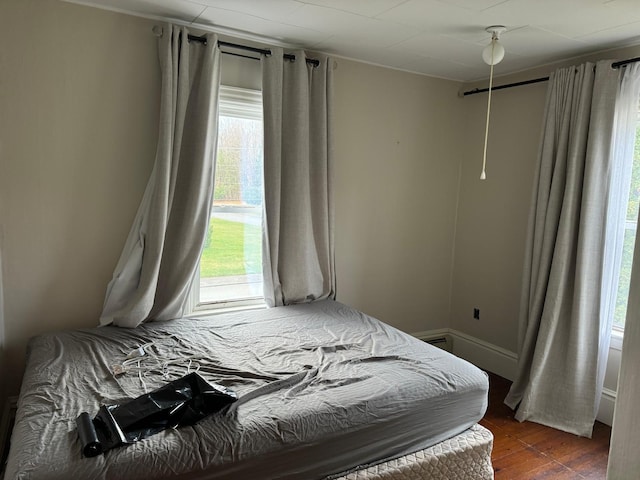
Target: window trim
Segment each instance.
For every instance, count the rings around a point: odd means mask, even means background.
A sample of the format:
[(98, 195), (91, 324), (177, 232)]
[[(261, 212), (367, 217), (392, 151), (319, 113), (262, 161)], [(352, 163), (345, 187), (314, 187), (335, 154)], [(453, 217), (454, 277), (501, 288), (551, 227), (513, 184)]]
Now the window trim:
[[(610, 349), (622, 350), (622, 346), (624, 335), (626, 321), (626, 317), (622, 326), (612, 324), (610, 342)], [(624, 227), (624, 233), (628, 230), (635, 232), (634, 238), (637, 236), (639, 220), (637, 218), (634, 220), (630, 220), (626, 217)], [(638, 106), (636, 122), (636, 142), (640, 129), (640, 99), (639, 97), (637, 108)], [(631, 160), (632, 164), (635, 162), (635, 152)], [(627, 199), (627, 209), (630, 199)], [(632, 165), (631, 176), (634, 170)], [(627, 307), (628, 305), (628, 297), (627, 299)], [(634, 243), (633, 241), (635, 250), (635, 240)]]
[(610, 341), (610, 349), (612, 349), (621, 351), (623, 342), (624, 334), (624, 328), (619, 327), (617, 326), (613, 326), (612, 329)]
[[(225, 116), (246, 119), (250, 119), (263, 121), (262, 106), (262, 91), (224, 85), (219, 85), (218, 116)], [(213, 302), (200, 303), (200, 269), (199, 263), (193, 278), (186, 306), (190, 316), (202, 316), (213, 313), (221, 313), (231, 311), (267, 308), (264, 297), (252, 297), (236, 300), (225, 300)]]

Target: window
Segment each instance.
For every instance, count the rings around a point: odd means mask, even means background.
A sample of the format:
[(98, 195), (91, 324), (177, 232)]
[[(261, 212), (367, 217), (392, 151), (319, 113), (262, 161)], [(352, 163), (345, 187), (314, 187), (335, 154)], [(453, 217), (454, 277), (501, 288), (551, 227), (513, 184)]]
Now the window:
[(233, 305), (244, 305), (263, 302), (262, 271), (262, 248), (263, 153), (262, 92), (221, 86), (219, 100), (218, 139), (213, 204), (210, 224), (192, 293), (192, 306), (194, 310)]
[(635, 143), (633, 155), (633, 163), (629, 196), (629, 201), (627, 207), (621, 265), (616, 300), (613, 324), (615, 329), (622, 330), (625, 322), (631, 275), (632, 264), (637, 227), (640, 201), (640, 107), (638, 110), (638, 121), (636, 125), (636, 130)]

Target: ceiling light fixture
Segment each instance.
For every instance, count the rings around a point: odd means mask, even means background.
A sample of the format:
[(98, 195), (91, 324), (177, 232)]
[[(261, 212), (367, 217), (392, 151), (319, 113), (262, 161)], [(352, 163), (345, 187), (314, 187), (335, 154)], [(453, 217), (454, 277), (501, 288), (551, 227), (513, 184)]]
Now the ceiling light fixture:
[(506, 31), (505, 27), (500, 25), (496, 25), (485, 28), (485, 30), (492, 35), (490, 44), (485, 47), (482, 52), (482, 57), (485, 63), (490, 65), (490, 78), (489, 83), (485, 133), (483, 159), (482, 170), (480, 178), (482, 180), (486, 179), (486, 174), (485, 170), (486, 166), (486, 158), (488, 137), (491, 101), (492, 86), (493, 80), (493, 67), (504, 59), (505, 49), (499, 42), (499, 38), (502, 33)]

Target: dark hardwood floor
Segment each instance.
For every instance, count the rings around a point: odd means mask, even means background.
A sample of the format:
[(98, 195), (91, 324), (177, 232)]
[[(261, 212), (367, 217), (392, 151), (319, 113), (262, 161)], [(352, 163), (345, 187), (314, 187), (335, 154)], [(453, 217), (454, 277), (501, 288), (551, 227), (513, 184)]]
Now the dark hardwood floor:
[(592, 439), (583, 438), (531, 422), (519, 422), (514, 419), (514, 412), (503, 403), (511, 382), (494, 374), (490, 374), (489, 406), (486, 414), (480, 424), (492, 431), (494, 438), (492, 459), (496, 480), (509, 479), (519, 480), (540, 479), (559, 480), (596, 479), (605, 480), (606, 474), (611, 428), (599, 422), (595, 424)]

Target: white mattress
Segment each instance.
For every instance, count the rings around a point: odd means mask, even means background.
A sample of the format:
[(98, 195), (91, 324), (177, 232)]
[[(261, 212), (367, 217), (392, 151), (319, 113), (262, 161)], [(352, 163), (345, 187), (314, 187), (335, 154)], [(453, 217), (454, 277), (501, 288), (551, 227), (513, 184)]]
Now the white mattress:
[[(133, 330), (108, 327), (39, 336), (30, 341), (26, 374), (23, 382), (5, 478), (46, 479), (92, 478), (97, 479), (205, 478), (210, 479), (319, 479), (361, 465), (384, 461), (422, 450), (465, 431), (482, 417), (486, 408), (488, 384), (486, 375), (472, 365), (337, 302), (325, 301), (310, 304), (148, 324)], [(165, 431), (133, 445), (109, 451), (103, 456), (82, 459), (74, 421), (82, 410), (94, 415), (101, 404), (116, 404), (160, 386), (195, 369), (208, 380), (235, 390), (240, 398), (228, 414), (208, 417), (193, 427)], [(136, 345), (154, 342), (141, 362), (142, 370), (114, 378), (110, 366), (121, 362)]]

